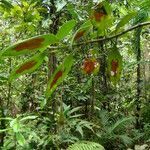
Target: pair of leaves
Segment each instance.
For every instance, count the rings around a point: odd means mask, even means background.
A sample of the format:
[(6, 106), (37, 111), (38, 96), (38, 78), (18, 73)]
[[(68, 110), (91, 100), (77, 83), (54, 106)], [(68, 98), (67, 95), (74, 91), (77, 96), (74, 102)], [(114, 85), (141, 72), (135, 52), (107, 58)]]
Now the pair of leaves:
[(107, 68), (108, 74), (111, 82), (115, 85), (116, 85), (116, 84), (119, 80), (121, 75), (122, 67), (122, 57), (119, 52), (117, 48), (118, 47), (115, 47), (108, 53), (107, 66), (108, 64)]
[[(46, 92), (46, 96), (48, 97), (52, 96), (51, 95), (57, 87), (64, 79), (67, 75), (71, 68), (73, 64), (73, 57), (74, 56), (71, 55), (67, 56), (63, 63), (58, 66), (58, 67), (50, 79), (48, 83), (47, 91)], [(44, 59), (45, 55), (42, 53), (40, 54), (39, 54), (35, 56), (29, 60), (19, 66), (11, 73), (10, 77), (10, 81), (12, 81), (12, 80), (17, 78), (21, 75), (23, 75), (23, 74), (32, 72), (38, 68), (42, 63)]]
[(24, 40), (13, 45), (5, 49), (3, 53), (2, 52), (2, 56), (16, 56), (24, 54), (26, 54), (37, 51), (38, 50), (40, 50), (42, 53), (49, 45), (54, 44), (58, 42), (64, 38), (64, 37), (68, 35), (71, 30), (72, 30), (76, 23), (76, 21), (75, 20), (71, 20), (69, 21), (63, 25), (62, 26), (59, 30), (57, 34), (58, 35), (48, 34), (38, 36), (25, 40)]

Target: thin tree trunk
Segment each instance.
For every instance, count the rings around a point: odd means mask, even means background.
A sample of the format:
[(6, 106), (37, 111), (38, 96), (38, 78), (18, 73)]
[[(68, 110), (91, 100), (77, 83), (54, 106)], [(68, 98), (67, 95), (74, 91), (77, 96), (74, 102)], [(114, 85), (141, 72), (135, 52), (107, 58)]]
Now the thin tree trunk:
[[(101, 90), (104, 97), (106, 97), (106, 95), (108, 91), (107, 79), (106, 72), (106, 66), (107, 68), (106, 59), (106, 55), (104, 53), (105, 49), (104, 51), (104, 43), (102, 42), (98, 44), (100, 45), (99, 46), (101, 50), (102, 56), (101, 61), (100, 59), (100, 64), (101, 68), (100, 69), (100, 73), (101, 79), (102, 79), (100, 84), (103, 85), (99, 87), (102, 88), (99, 90)], [(109, 109), (109, 105), (106, 101), (106, 98), (105, 100), (102, 104), (102, 107), (105, 109)]]
[[(55, 1), (54, 0), (50, 0), (51, 5), (50, 6), (50, 15), (52, 16), (51, 21), (52, 19), (52, 24), (50, 24), (49, 28), (51, 33), (56, 34), (58, 29), (59, 23), (59, 15), (60, 14), (56, 13)], [(49, 53), (48, 59), (49, 57), (48, 66), (49, 70), (48, 71), (48, 78), (49, 80), (51, 76), (54, 72), (56, 68), (57, 59), (56, 58), (55, 53)], [(53, 118), (55, 121), (56, 108), (57, 110), (56, 106), (56, 102), (54, 98), (53, 97), (52, 104)], [(57, 129), (56, 128), (55, 126), (55, 133)]]
[(92, 119), (94, 117), (94, 113), (95, 113), (94, 109), (95, 103), (95, 86), (94, 77), (92, 77), (92, 82), (91, 93), (92, 91), (91, 96), (91, 113), (90, 114)]
[[(4, 112), (4, 108), (3, 101), (0, 97), (0, 105), (1, 109), (0, 112), (1, 110), (0, 118), (5, 118)], [(0, 147), (3, 147), (4, 143), (4, 139), (6, 135), (5, 132), (1, 132), (3, 133), (0, 133)], [(2, 119), (0, 122), (0, 129), (5, 129), (6, 127), (5, 120)]]
[(137, 58), (136, 56), (137, 62), (137, 89), (136, 104), (136, 129), (139, 129), (141, 127), (140, 118), (141, 102), (140, 103), (141, 89), (141, 68), (140, 64), (141, 58), (141, 51), (140, 40), (141, 28), (138, 28), (136, 32), (137, 33), (136, 38), (136, 46)]

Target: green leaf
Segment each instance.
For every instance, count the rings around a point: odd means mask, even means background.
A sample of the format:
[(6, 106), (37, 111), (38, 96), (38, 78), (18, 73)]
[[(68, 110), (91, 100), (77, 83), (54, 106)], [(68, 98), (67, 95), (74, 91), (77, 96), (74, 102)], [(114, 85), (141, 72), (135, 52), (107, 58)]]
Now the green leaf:
[(58, 40), (55, 35), (51, 34), (46, 34), (48, 35), (42, 35), (31, 38), (15, 44), (5, 49), (3, 53), (2, 52), (2, 56), (16, 56), (24, 54), (27, 54), (38, 50), (42, 51), (46, 49), (46, 47), (57, 42), (58, 42)]
[(10, 73), (9, 81), (12, 81), (14, 79), (18, 78), (18, 77), (27, 73), (30, 73), (34, 71), (38, 68), (39, 68), (39, 67), (42, 63), (44, 59), (44, 55), (45, 56), (42, 52), (41, 54), (38, 54), (33, 57), (22, 64), (12, 71), (11, 75)]
[(66, 36), (67, 36), (72, 29), (73, 29), (76, 24), (76, 21), (75, 20), (71, 20), (62, 25), (57, 34), (58, 35), (56, 35), (59, 40), (61, 40)]
[(79, 141), (81, 142), (76, 142), (76, 143), (70, 146), (68, 146), (70, 147), (66, 149), (68, 150), (105, 150), (103, 146), (99, 144), (94, 142), (84, 141)]
[(128, 23), (129, 23), (130, 20), (134, 18), (137, 14), (136, 12), (132, 12), (123, 17), (117, 25), (116, 27), (116, 31), (117, 31), (122, 27)]
[(0, 129), (0, 133), (6, 132), (12, 129), (10, 128), (6, 128), (8, 129)]
[(90, 20), (87, 20), (87, 21), (83, 23), (79, 29), (77, 30), (73, 36), (71, 44), (72, 43), (73, 43), (74, 40), (78, 40), (79, 39), (83, 36), (90, 30), (94, 27), (93, 26)]
[(26, 141), (23, 135), (19, 132), (17, 133), (16, 134), (16, 139), (20, 146), (24, 146), (26, 142)]
[(115, 85), (116, 85), (116, 84), (120, 79), (122, 68), (122, 57), (119, 52), (117, 47), (115, 47), (111, 50), (110, 51), (108, 55), (107, 64), (108, 64), (107, 71), (111, 82)]
[(77, 125), (76, 130), (77, 131), (81, 134), (82, 138), (83, 136), (83, 130), (81, 126), (79, 125)]
[(13, 5), (9, 2), (5, 0), (1, 0), (0, 2), (0, 6), (4, 7), (5, 8), (10, 11), (11, 8), (13, 8)]
[(10, 127), (12, 127), (13, 131), (17, 133), (18, 131), (19, 133), (20, 128), (20, 124), (17, 118), (15, 119), (13, 119), (10, 123)]
[(21, 121), (32, 120), (37, 118), (37, 116), (29, 116), (25, 117), (19, 120)]
[(69, 116), (74, 113), (80, 110), (82, 107), (78, 106), (80, 107), (76, 107), (70, 110), (67, 115)]
[(12, 121), (13, 119), (14, 118), (7, 117), (5, 118), (0, 118), (0, 120), (5, 120)]
[(124, 118), (123, 118), (119, 120), (111, 127), (111, 131), (109, 132), (115, 132), (115, 130), (120, 129), (122, 128), (120, 127), (124, 128), (125, 124), (129, 124), (133, 122), (135, 118), (133, 117), (126, 117)]
[(69, 72), (73, 64), (73, 57), (74, 56), (71, 55), (67, 56), (62, 64), (60, 64), (50, 79), (48, 83), (47, 89), (46, 92), (46, 96), (47, 98), (51, 96), (51, 95), (60, 83), (62, 82)]

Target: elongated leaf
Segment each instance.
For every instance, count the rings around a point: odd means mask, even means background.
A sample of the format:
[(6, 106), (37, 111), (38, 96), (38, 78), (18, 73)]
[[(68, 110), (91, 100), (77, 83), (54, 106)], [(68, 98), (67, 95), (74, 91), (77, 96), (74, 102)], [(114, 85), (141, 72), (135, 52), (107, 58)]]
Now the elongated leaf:
[(69, 34), (69, 33), (74, 27), (76, 23), (76, 21), (75, 20), (71, 20), (69, 21), (62, 25), (62, 26), (59, 30), (56, 36), (57, 36), (58, 39), (61, 40), (66, 36)]
[(118, 30), (122, 27), (128, 23), (129, 23), (129, 21), (135, 17), (137, 13), (136, 12), (132, 12), (123, 17), (117, 25), (116, 28), (116, 30)]
[(42, 35), (31, 38), (15, 44), (5, 49), (3, 53), (2, 52), (2, 56), (15, 56), (19, 55), (26, 54), (30, 53), (36, 50), (38, 50), (42, 51), (46, 49), (46, 47), (57, 42), (58, 42), (58, 40), (55, 35), (51, 34), (46, 34), (48, 35)]
[(0, 2), (0, 6), (4, 7), (5, 8), (10, 11), (11, 8), (13, 8), (13, 5), (9, 2), (5, 0), (1, 0)]
[(6, 128), (8, 129), (0, 129), (0, 133), (6, 132), (12, 129), (10, 128)]
[(83, 136), (83, 130), (81, 126), (79, 125), (77, 125), (76, 130), (77, 131), (81, 134), (82, 138)]
[(48, 86), (46, 92), (46, 96), (47, 98), (51, 96), (51, 95), (60, 83), (62, 82), (69, 72), (73, 64), (73, 57), (74, 56), (70, 55), (68, 56), (67, 56), (63, 63), (58, 66), (58, 67), (50, 79), (48, 83)]
[(19, 132), (17, 133), (16, 134), (16, 139), (20, 146), (24, 146), (26, 142), (26, 141), (23, 135)]
[(14, 118), (7, 117), (5, 118), (0, 118), (0, 120), (5, 120), (12, 121), (13, 119)]
[(108, 57), (107, 64), (108, 62), (108, 67), (107, 69), (110, 80), (115, 86), (116, 84), (119, 80), (121, 75), (122, 67), (122, 57), (119, 52), (117, 48), (118, 47), (115, 47), (109, 52)]
[(14, 79), (18, 78), (18, 77), (27, 73), (30, 73), (36, 70), (42, 63), (44, 59), (44, 55), (45, 56), (42, 52), (42, 54), (38, 54), (33, 57), (22, 64), (15, 69), (14, 70), (10, 75), (9, 80), (12, 81)]
[(76, 31), (74, 35), (73, 34), (72, 42), (72, 44), (74, 40), (77, 41), (78, 40), (83, 36), (91, 29), (93, 28), (93, 26), (90, 20), (87, 20), (86, 22), (82, 24), (80, 28)]
[(76, 107), (72, 109), (68, 112), (68, 116), (72, 115), (71, 114), (76, 112), (82, 108), (83, 107), (78, 106), (80, 107)]
[(33, 120), (37, 118), (37, 116), (29, 116), (25, 117), (21, 119), (20, 120), (20, 121)]

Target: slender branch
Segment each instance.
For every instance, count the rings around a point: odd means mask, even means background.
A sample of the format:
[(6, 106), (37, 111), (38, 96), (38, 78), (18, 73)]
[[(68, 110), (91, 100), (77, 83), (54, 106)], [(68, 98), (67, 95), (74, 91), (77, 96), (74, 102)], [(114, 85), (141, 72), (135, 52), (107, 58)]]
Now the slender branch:
[[(105, 41), (109, 41), (110, 40), (121, 36), (137, 28), (150, 25), (150, 22), (143, 22), (145, 23), (140, 23), (134, 26), (133, 26), (130, 28), (122, 32), (115, 35), (113, 35), (111, 36), (98, 39), (90, 40), (82, 42), (77, 43), (72, 45), (72, 47), (77, 47), (83, 45), (94, 43)], [(58, 49), (68, 48), (70, 46), (56, 46), (54, 47), (50, 47), (49, 50), (53, 50)]]

